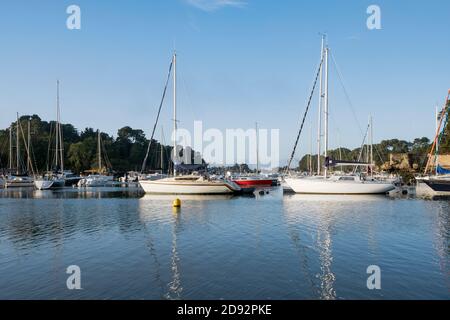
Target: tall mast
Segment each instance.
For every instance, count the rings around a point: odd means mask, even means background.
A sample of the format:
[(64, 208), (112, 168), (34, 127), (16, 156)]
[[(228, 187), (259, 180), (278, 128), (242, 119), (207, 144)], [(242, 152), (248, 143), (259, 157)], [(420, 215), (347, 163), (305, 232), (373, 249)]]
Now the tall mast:
[(19, 155), (20, 150), (19, 149), (19, 115), (17, 112), (16, 134), (16, 174), (19, 175), (19, 164), (20, 160)]
[(103, 172), (102, 171), (102, 165), (101, 148), (101, 136), (99, 128), (98, 130), (98, 159), (99, 169), (99, 173)]
[(9, 162), (9, 169), (12, 170), (13, 166), (12, 155), (13, 151), (12, 142), (12, 124), (9, 129)]
[(59, 102), (59, 80), (57, 80), (57, 84), (56, 101), (56, 116), (55, 135), (55, 170), (58, 170), (59, 162), (59, 147), (60, 149), (59, 142), (59, 112), (58, 108)]
[(373, 119), (371, 115), (369, 119), (370, 129), (370, 162), (371, 176), (373, 177), (374, 162), (373, 153)]
[(312, 176), (313, 170), (312, 160), (313, 152), (313, 130), (311, 125), (310, 128), (310, 148), (309, 165), (309, 172), (310, 176)]
[(366, 153), (366, 163), (369, 163), (370, 161), (370, 144), (371, 138), (370, 133), (371, 135), (370, 121), (370, 117), (369, 115), (368, 122), (368, 140), (365, 145)]
[(60, 83), (58, 79), (57, 84), (57, 124), (58, 130), (59, 148), (58, 153), (59, 151), (59, 159), (61, 174), (64, 170), (64, 146), (62, 134), (61, 125), (61, 121), (60, 102), (60, 98), (59, 85)]
[[(328, 155), (328, 119), (329, 115), (328, 104), (328, 89), (329, 73), (328, 62), (329, 50), (328, 46), (326, 46), (325, 53), (325, 81), (324, 88), (324, 118), (325, 116), (324, 124), (325, 128), (324, 129), (324, 155), (326, 159)], [(327, 165), (325, 168), (325, 178), (327, 177), (328, 169)]]
[(160, 150), (161, 148), (160, 153), (161, 169), (161, 174), (163, 174), (164, 170), (164, 158), (163, 149), (164, 151), (163, 138), (164, 134), (163, 132), (163, 128), (161, 125), (161, 133)]
[(176, 166), (175, 162), (177, 158), (177, 148), (176, 142), (177, 120), (176, 121), (177, 114), (177, 94), (176, 90), (177, 80), (177, 72), (176, 59), (177, 57), (176, 52), (174, 52), (173, 59), (174, 72), (173, 77), (173, 167), (173, 173), (175, 177), (176, 175)]
[(256, 162), (257, 168), (256, 166), (257, 172), (258, 174), (259, 172), (259, 135), (258, 128), (258, 124), (256, 121), (255, 125), (256, 129), (256, 158), (257, 164)]
[(28, 150), (27, 172), (31, 171), (30, 170), (30, 166), (31, 160), (30, 154), (31, 138), (31, 132), (30, 134), (31, 128), (31, 118), (29, 118), (28, 121), (27, 136), (28, 134), (27, 150)]
[(321, 146), (322, 124), (322, 113), (323, 91), (323, 69), (324, 51), (325, 35), (322, 35), (321, 52), (320, 76), (319, 89), (320, 87), (319, 94), (319, 98), (318, 119), (318, 124), (317, 145), (317, 174), (320, 175), (321, 173), (321, 162), (320, 158), (321, 152)]
[[(440, 147), (439, 143), (439, 139), (437, 139), (436, 143), (436, 147), (435, 166), (435, 170), (436, 176), (438, 173), (439, 153), (439, 147)], [(440, 107), (436, 106), (436, 132), (437, 136), (439, 134), (439, 130), (440, 118), (441, 116), (439, 112), (439, 108)]]

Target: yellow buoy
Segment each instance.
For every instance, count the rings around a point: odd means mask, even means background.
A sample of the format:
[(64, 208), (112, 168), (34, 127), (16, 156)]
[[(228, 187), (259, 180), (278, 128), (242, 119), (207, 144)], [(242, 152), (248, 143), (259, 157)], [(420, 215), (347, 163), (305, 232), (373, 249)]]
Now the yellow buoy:
[(173, 202), (173, 207), (178, 208), (182, 207), (181, 206), (181, 200), (177, 198), (177, 200), (176, 198)]

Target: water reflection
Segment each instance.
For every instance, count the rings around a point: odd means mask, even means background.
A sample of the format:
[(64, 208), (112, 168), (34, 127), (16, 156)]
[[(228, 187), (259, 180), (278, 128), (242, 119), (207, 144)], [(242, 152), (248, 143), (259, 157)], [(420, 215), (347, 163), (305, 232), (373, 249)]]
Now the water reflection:
[(433, 230), (434, 238), (434, 245), (439, 258), (439, 264), (442, 271), (446, 276), (447, 281), (446, 281), (449, 292), (450, 292), (450, 268), (449, 264), (450, 246), (450, 202), (446, 201), (440, 201), (438, 205), (438, 209), (437, 213), (438, 219), (434, 219), (434, 226)]
[(199, 202), (206, 201), (229, 200), (237, 197), (231, 194), (215, 195), (177, 195), (155, 194), (146, 194), (139, 200), (144, 201), (166, 201), (169, 203), (174, 200), (178, 198), (182, 201), (194, 201)]
[(0, 189), (0, 198), (21, 199), (92, 199), (125, 198), (139, 198), (144, 194), (141, 188), (135, 187), (126, 188), (116, 187), (105, 187), (103, 188), (65, 188), (54, 190), (35, 190), (32, 188), (18, 188)]
[(177, 245), (179, 228), (180, 224), (180, 208), (173, 208), (173, 219), (172, 236), (171, 261), (171, 266), (172, 278), (168, 285), (168, 291), (165, 296), (166, 299), (173, 300), (177, 300), (181, 299), (181, 295), (183, 288), (181, 283), (180, 260), (178, 253)]
[[(284, 213), (289, 232), (290, 237), (298, 253), (302, 271), (314, 292), (313, 294), (325, 300), (332, 300), (337, 298), (335, 286), (336, 279), (336, 275), (333, 271), (333, 233), (337, 226), (337, 220), (346, 214), (346, 207), (350, 206), (354, 207), (356, 203), (362, 206), (368, 203), (387, 201), (384, 196), (361, 195), (356, 196), (348, 195), (305, 195), (295, 194), (293, 195), (286, 195), (283, 199)], [(316, 261), (319, 263), (320, 273), (313, 277), (310, 268), (311, 263), (311, 256), (315, 256)], [(319, 279), (320, 283), (315, 282), (316, 278)]]

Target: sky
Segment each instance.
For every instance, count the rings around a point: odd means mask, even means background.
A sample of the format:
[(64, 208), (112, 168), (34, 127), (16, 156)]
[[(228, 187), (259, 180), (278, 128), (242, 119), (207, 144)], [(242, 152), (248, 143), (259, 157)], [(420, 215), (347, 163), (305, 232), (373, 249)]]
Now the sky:
[[(1, 1), (0, 13), (0, 128), (6, 128), (15, 118), (15, 114), (37, 114), (46, 120), (55, 119), (55, 91), (57, 78), (61, 81), (62, 122), (74, 124), (80, 131), (89, 126), (114, 135), (123, 125), (144, 129), (148, 137), (154, 122), (173, 50), (178, 53), (178, 100), (180, 127), (192, 129), (194, 120), (202, 120), (205, 129), (253, 128), (257, 121), (260, 128), (280, 129), (280, 158), (283, 165), (292, 149), (320, 57), (320, 32), (326, 32), (331, 52), (337, 63), (352, 105), (348, 102), (334, 66), (330, 64), (330, 148), (360, 146), (369, 113), (374, 117), (374, 141), (393, 138), (411, 140), (417, 137), (433, 137), (435, 107), (443, 103), (450, 85), (450, 40), (450, 2), (446, 0), (412, 1), (351, 0), (347, 1), (249, 0), (116, 0), (56, 0), (26, 1)], [(318, 101), (315, 96), (296, 158), (310, 150), (310, 131), (316, 131)], [(70, 30), (66, 28), (67, 7), (74, 4), (81, 8), (81, 30)], [(366, 25), (368, 5), (377, 4), (381, 10), (381, 30), (369, 30)], [(171, 128), (171, 99), (167, 98), (160, 120), (168, 142)]]

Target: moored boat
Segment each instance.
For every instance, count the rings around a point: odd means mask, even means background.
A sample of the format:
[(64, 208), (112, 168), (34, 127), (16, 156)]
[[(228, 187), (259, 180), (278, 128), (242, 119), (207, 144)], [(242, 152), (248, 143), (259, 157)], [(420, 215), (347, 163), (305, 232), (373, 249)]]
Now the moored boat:
[(348, 176), (344, 175), (344, 176), (333, 175), (325, 178), (321, 176), (315, 177), (289, 178), (285, 179), (287, 184), (295, 193), (312, 194), (384, 194), (396, 188), (393, 184), (374, 180), (375, 179), (366, 179), (356, 175)]
[[(328, 157), (329, 137), (329, 103), (328, 99), (329, 67), (329, 58), (330, 50), (325, 43), (325, 36), (322, 40), (321, 61), (314, 86), (311, 95), (293, 151), (287, 167), (289, 169), (295, 153), (306, 116), (310, 106), (311, 101), (317, 81), (320, 75), (319, 110), (318, 154), (320, 155), (321, 143), (322, 109), (323, 107), (324, 129), (324, 152), (325, 162), (323, 176), (321, 170), (321, 163), (320, 156), (317, 157), (318, 161), (318, 176), (296, 177), (286, 177), (285, 182), (295, 193), (314, 194), (383, 194), (395, 189), (395, 185), (390, 182), (380, 181), (373, 178), (373, 146), (372, 119), (369, 120), (368, 133), (370, 136), (370, 162), (366, 163), (347, 161), (336, 161)], [(352, 166), (357, 167), (366, 166), (370, 172), (370, 177), (365, 177), (362, 175), (342, 175), (328, 171), (335, 166)]]
[[(167, 194), (194, 194), (198, 195), (219, 194), (229, 194), (243, 192), (242, 188), (232, 181), (216, 179), (211, 179), (204, 175), (196, 174), (177, 176), (177, 171), (176, 166), (181, 166), (184, 164), (176, 164), (174, 160), (173, 177), (153, 180), (139, 180), (139, 184), (146, 193)], [(168, 84), (171, 74), (173, 78), (173, 93), (174, 97), (173, 102), (173, 136), (176, 137), (177, 127), (176, 81), (176, 62), (177, 56), (174, 52), (170, 66), (167, 81)], [(145, 165), (151, 145), (149, 144), (142, 168), (145, 169)], [(176, 140), (174, 138), (173, 145), (174, 155), (173, 160), (175, 157), (175, 152), (177, 148)], [(155, 126), (156, 128), (157, 123), (156, 121)]]
[(167, 194), (195, 194), (199, 195), (206, 194), (230, 194), (242, 192), (242, 188), (233, 182), (224, 180), (211, 180), (199, 175), (188, 175), (186, 176), (179, 176), (155, 180), (140, 180), (139, 182), (142, 188), (146, 193)]
[(240, 176), (231, 176), (230, 179), (232, 181), (238, 185), (242, 187), (269, 187), (273, 186), (274, 182), (273, 179), (265, 178), (267, 177), (257, 176), (250, 176), (252, 175), (244, 176), (246, 175), (242, 176), (238, 175)]
[(46, 190), (63, 188), (65, 186), (65, 182), (64, 178), (61, 178), (57, 176), (46, 176), (46, 177), (35, 179), (34, 184), (35, 188), (39, 190)]
[(7, 176), (5, 182), (5, 188), (12, 188), (29, 187), (33, 187), (34, 183), (34, 179), (28, 176)]
[[(448, 131), (448, 127), (450, 118), (450, 91), (449, 89), (444, 106), (441, 111), (437, 115), (436, 121), (437, 121), (435, 138), (428, 156), (428, 161), (424, 172), (425, 176), (420, 177), (416, 177), (416, 194), (419, 196), (430, 197), (439, 196), (443, 196), (447, 197), (450, 196), (450, 170), (442, 166), (440, 162), (440, 157), (441, 145)], [(435, 169), (433, 174), (431, 173), (433, 165)]]

